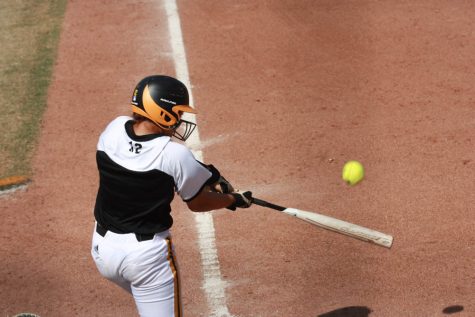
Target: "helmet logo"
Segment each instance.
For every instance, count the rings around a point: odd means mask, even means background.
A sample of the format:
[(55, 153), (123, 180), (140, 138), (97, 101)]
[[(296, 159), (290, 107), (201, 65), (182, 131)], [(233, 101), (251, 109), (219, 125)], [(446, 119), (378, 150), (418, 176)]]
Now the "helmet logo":
[(136, 105), (137, 105), (137, 101), (138, 89), (135, 89), (132, 99), (132, 103)]
[(176, 105), (176, 102), (162, 98), (160, 98), (160, 101), (166, 102), (171, 104)]

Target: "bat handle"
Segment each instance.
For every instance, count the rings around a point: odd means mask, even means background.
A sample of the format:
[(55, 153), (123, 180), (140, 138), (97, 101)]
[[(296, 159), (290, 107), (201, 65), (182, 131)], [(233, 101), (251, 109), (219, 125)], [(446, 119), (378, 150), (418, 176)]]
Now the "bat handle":
[(253, 197), (252, 200), (253, 203), (257, 205), (273, 209), (277, 210), (282, 211), (288, 208), (285, 207), (270, 203), (266, 201)]

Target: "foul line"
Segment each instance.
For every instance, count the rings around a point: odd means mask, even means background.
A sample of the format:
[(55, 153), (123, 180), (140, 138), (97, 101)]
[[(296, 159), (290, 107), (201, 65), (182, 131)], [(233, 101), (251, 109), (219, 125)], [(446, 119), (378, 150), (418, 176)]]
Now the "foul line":
[[(203, 287), (207, 297), (212, 316), (220, 317), (231, 316), (228, 310), (226, 303), (225, 292), (226, 282), (222, 279), (216, 247), (215, 240), (215, 232), (213, 220), (211, 213), (207, 212), (203, 213), (194, 213), (198, 235), (198, 241), (201, 257), (201, 262), (204, 276)], [(164, 0), (164, 5), (166, 10), (170, 40), (171, 44), (176, 75), (188, 88), (189, 92), (190, 104), (193, 105), (193, 99), (183, 38), (181, 29), (181, 25), (177, 7), (175, 0)], [(201, 143), (197, 127), (186, 143), (192, 148), (200, 148)], [(201, 150), (193, 151), (195, 158), (203, 162), (203, 154)], [(186, 119), (196, 123), (194, 116), (187, 116)]]

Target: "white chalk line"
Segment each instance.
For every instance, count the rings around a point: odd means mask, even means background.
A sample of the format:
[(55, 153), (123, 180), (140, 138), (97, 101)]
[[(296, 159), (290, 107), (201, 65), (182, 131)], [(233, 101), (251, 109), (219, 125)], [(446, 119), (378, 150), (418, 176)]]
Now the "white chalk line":
[[(198, 243), (201, 257), (201, 261), (203, 272), (203, 285), (202, 287), (206, 294), (212, 317), (232, 317), (229, 312), (226, 303), (225, 290), (227, 283), (222, 279), (215, 241), (215, 232), (213, 218), (210, 212), (203, 213), (194, 213), (195, 220), (198, 233)], [(193, 105), (192, 88), (190, 80), (183, 38), (181, 28), (181, 24), (175, 0), (164, 0), (164, 6), (167, 14), (168, 26), (176, 77), (184, 83), (188, 87), (189, 91), (190, 104)], [(202, 145), (199, 135), (199, 130), (197, 127), (186, 143), (190, 148), (200, 149)], [(197, 159), (203, 162), (203, 154), (201, 150), (191, 150)], [(186, 116), (186, 120), (196, 123), (195, 116)]]

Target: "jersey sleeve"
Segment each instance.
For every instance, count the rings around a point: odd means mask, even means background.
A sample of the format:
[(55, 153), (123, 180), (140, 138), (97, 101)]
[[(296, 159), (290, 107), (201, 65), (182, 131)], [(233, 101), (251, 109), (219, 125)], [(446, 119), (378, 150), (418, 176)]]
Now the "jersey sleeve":
[(197, 161), (190, 150), (181, 144), (170, 142), (167, 146), (165, 155), (167, 156), (167, 160), (170, 164), (169, 168), (172, 170), (173, 177), (175, 181), (176, 192), (185, 202), (193, 199), (202, 189), (206, 185), (212, 174), (208, 169)]

